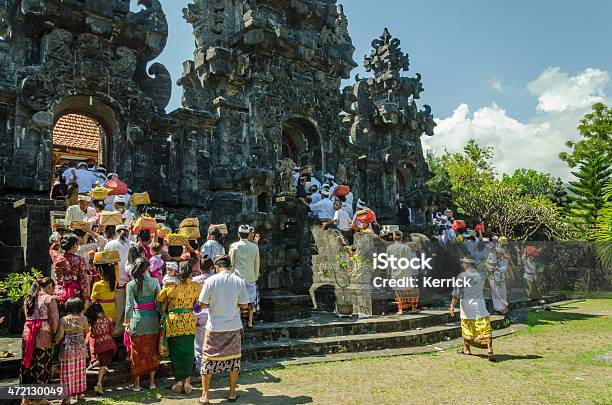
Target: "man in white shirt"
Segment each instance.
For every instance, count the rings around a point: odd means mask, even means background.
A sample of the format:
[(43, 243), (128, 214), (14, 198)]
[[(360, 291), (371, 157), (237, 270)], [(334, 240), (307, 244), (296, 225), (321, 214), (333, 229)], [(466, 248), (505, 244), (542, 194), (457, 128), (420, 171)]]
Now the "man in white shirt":
[(307, 183), (307, 189), (309, 189), (311, 185), (316, 185), (319, 190), (320, 190), (322, 186), (320, 181), (317, 180), (314, 176), (315, 175), (310, 175), (310, 178)]
[(76, 175), (76, 181), (79, 189), (79, 193), (89, 193), (91, 190), (93, 185), (98, 178), (92, 172), (88, 170), (87, 163), (82, 162), (77, 166)]
[(65, 217), (66, 225), (70, 225), (71, 221), (93, 221), (96, 215), (96, 211), (93, 207), (89, 207), (90, 197), (86, 195), (78, 195), (78, 204), (71, 206), (67, 208)]
[(319, 202), (321, 199), (321, 195), (316, 185), (312, 185), (309, 190), (309, 195), (311, 200), (311, 204), (315, 204)]
[(301, 166), (297, 165), (296, 165), (294, 169), (294, 173), (295, 172), (292, 177), (293, 179), (293, 186), (297, 188), (300, 176), (300, 174)]
[(115, 239), (112, 240), (106, 243), (104, 250), (109, 251), (117, 251), (120, 257), (119, 268), (119, 274), (117, 280), (117, 286), (115, 290), (115, 304), (117, 317), (114, 330), (115, 334), (122, 334), (124, 328), (123, 323), (125, 311), (126, 295), (125, 285), (132, 279), (131, 275), (127, 272), (126, 267), (130, 247), (135, 244), (128, 239), (129, 229), (124, 225), (120, 225), (116, 227)]
[(335, 188), (336, 190), (337, 184), (334, 180), (336, 179), (335, 178), (332, 174), (328, 173), (327, 172), (324, 176), (324, 184), (329, 186), (330, 194), (333, 197), (334, 193)]
[(134, 214), (130, 211), (125, 209), (126, 203), (125, 196), (119, 195), (114, 197), (114, 209), (122, 213), (122, 217), (124, 221), (124, 225), (129, 229), (134, 218)]
[(455, 278), (457, 283), (453, 291), (450, 310), (450, 316), (454, 317), (456, 304), (460, 302), (460, 313), (462, 334), (464, 341), (464, 347), (462, 353), (467, 355), (471, 355), (470, 344), (479, 347), (487, 347), (489, 361), (496, 361), (492, 347), (492, 332), (489, 313), (487, 310), (483, 292), (485, 281), (485, 276), (476, 269), (477, 262), (472, 256), (467, 256), (462, 259), (464, 271)]
[(333, 201), (329, 199), (329, 192), (326, 188), (321, 193), (321, 200), (318, 202), (309, 204), (305, 203), (307, 207), (309, 207), (312, 212), (314, 216), (318, 217), (319, 220), (323, 221), (327, 221), (332, 220), (334, 216)]
[(240, 240), (230, 245), (229, 251), (229, 255), (234, 273), (245, 281), (249, 300), (248, 315), (248, 322), (247, 327), (250, 328), (253, 326), (253, 315), (256, 309), (258, 289), (256, 283), (259, 277), (260, 261), (259, 249), (258, 245), (248, 240), (251, 227), (248, 225), (240, 225), (238, 232)]
[(75, 179), (76, 182), (76, 172), (77, 168), (73, 165), (75, 164), (71, 162), (71, 166), (70, 166), (65, 170), (64, 171), (62, 175), (66, 179), (66, 183), (69, 184), (71, 181), (71, 179)]
[(331, 221), (325, 222), (322, 224), (322, 228), (326, 228), (331, 225), (335, 225), (336, 227), (342, 234), (347, 240), (350, 245), (353, 242), (352, 233), (351, 219), (346, 211), (342, 207), (342, 202), (339, 200), (337, 200), (333, 203), (334, 215)]
[(240, 317), (240, 311), (248, 308), (249, 299), (246, 285), (243, 279), (231, 271), (232, 262), (229, 257), (225, 256), (217, 256), (214, 260), (216, 274), (207, 279), (200, 293), (199, 300), (203, 308), (208, 308), (208, 317), (202, 353), (202, 362), (201, 369), (203, 392), (200, 403), (209, 403), (209, 389), (213, 374), (221, 372), (228, 372), (230, 389), (228, 399), (233, 403), (239, 396), (236, 390), (240, 368), (242, 324)]

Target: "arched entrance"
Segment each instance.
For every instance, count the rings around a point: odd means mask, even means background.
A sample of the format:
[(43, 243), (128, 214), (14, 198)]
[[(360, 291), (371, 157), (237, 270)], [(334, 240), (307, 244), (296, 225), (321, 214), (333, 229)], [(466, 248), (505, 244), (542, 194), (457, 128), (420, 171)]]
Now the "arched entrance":
[(64, 168), (75, 166), (82, 162), (92, 165), (104, 164), (108, 166), (108, 157), (110, 154), (110, 147), (108, 133), (105, 127), (101, 122), (91, 115), (78, 112), (69, 112), (62, 115), (56, 120), (52, 133), (52, 164), (53, 172), (57, 173), (60, 167)]
[(323, 162), (322, 150), (319, 132), (312, 122), (303, 118), (293, 118), (286, 121), (282, 130), (282, 152), (281, 159), (290, 158), (300, 165), (312, 165), (315, 171), (324, 171)]

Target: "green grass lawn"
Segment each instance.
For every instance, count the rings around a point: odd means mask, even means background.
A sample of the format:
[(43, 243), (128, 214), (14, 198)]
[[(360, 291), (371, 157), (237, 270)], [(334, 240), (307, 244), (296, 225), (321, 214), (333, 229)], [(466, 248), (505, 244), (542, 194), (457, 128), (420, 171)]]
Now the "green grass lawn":
[[(595, 361), (595, 356), (612, 351), (612, 300), (595, 299), (553, 307), (552, 311), (531, 312), (528, 319), (528, 327), (512, 335), (494, 340), (494, 348), (499, 362), (488, 363), (482, 350), (473, 349), (474, 356), (462, 356), (450, 350), (430, 354), (383, 358), (376, 358), (263, 370), (241, 375), (239, 390), (243, 393), (239, 403), (273, 404), (491, 404), (612, 404), (612, 363)], [(105, 401), (105, 403), (158, 402), (177, 404), (195, 403), (200, 391), (196, 390), (188, 400), (168, 393), (167, 389), (155, 392)], [(227, 395), (226, 379), (219, 379), (214, 388), (219, 388), (212, 397), (212, 403), (222, 403)]]

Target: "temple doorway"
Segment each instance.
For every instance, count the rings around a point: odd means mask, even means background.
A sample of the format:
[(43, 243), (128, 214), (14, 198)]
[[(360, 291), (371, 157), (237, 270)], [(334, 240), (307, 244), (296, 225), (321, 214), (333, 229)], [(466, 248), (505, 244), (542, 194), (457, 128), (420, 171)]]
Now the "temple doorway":
[(86, 163), (93, 166), (106, 163), (106, 158), (110, 145), (107, 144), (107, 132), (102, 123), (92, 116), (76, 112), (70, 112), (60, 116), (53, 127), (52, 138), (53, 147), (52, 160), (53, 174), (57, 173), (60, 168), (65, 168), (75, 166), (82, 162)]
[(309, 165), (314, 166), (315, 171), (324, 171), (323, 162), (322, 150), (319, 133), (315, 125), (308, 120), (303, 118), (293, 118), (286, 121), (282, 130), (282, 152), (281, 159), (290, 158), (299, 165)]

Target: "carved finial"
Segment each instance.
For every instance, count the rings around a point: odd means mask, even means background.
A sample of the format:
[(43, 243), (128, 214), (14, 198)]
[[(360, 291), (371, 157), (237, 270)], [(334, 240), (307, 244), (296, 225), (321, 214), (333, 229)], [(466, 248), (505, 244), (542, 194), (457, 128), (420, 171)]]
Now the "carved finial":
[(383, 41), (383, 45), (389, 44), (390, 41), (392, 37), (388, 29), (388, 28), (385, 27), (383, 33), (380, 38)]
[(365, 63), (366, 71), (373, 71), (377, 76), (387, 72), (399, 72), (400, 70), (407, 71), (409, 66), (409, 56), (404, 54), (399, 46), (400, 40), (392, 37), (387, 28), (385, 28), (382, 35), (378, 38), (372, 41), (372, 51), (370, 56), (365, 58)]

